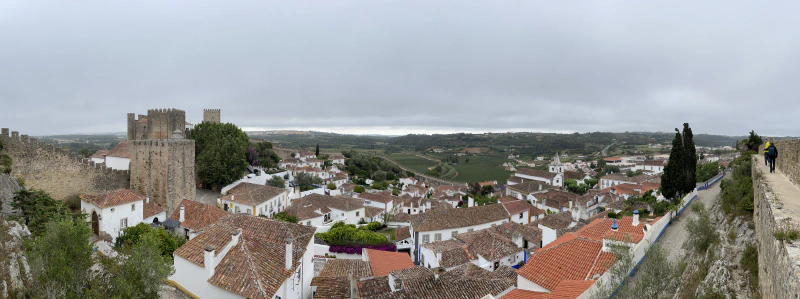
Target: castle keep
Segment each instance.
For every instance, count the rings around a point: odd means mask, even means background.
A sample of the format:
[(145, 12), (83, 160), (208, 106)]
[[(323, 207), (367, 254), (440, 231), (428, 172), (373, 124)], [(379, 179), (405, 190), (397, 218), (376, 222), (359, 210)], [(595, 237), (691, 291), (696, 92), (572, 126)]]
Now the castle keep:
[(150, 196), (154, 201), (167, 209), (170, 213), (176, 209), (179, 202), (183, 199), (194, 200), (196, 192), (195, 187), (195, 141), (182, 138), (183, 130), (175, 130), (171, 139), (156, 139), (131, 141), (131, 171), (130, 188), (138, 193)]
[(138, 119), (133, 112), (127, 114), (127, 138), (129, 141), (138, 140), (163, 139), (169, 139), (175, 130), (179, 130), (184, 138), (186, 123), (185, 111), (177, 109), (149, 109), (147, 115), (138, 115)]
[(204, 115), (203, 121), (206, 122), (215, 123), (219, 123), (221, 122), (220, 113), (220, 109), (204, 109)]

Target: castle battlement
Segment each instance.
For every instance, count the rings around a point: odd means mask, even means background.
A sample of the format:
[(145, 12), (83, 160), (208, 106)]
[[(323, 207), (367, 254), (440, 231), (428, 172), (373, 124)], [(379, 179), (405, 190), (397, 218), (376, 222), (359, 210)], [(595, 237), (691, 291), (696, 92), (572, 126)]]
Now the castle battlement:
[(205, 122), (216, 123), (220, 123), (221, 121), (221, 110), (219, 109), (204, 109), (203, 112), (203, 117), (204, 115), (203, 121)]
[(130, 172), (126, 170), (117, 170), (107, 167), (102, 163), (96, 163), (91, 160), (72, 153), (66, 148), (44, 143), (26, 134), (21, 134), (17, 131), (12, 131), (8, 128), (0, 128), (0, 139), (4, 145), (3, 152), (11, 157), (13, 162), (12, 175), (24, 178), (27, 185), (32, 188), (43, 189), (56, 199), (62, 200), (78, 194), (92, 192), (98, 193), (119, 188), (126, 188), (130, 185), (129, 180)]

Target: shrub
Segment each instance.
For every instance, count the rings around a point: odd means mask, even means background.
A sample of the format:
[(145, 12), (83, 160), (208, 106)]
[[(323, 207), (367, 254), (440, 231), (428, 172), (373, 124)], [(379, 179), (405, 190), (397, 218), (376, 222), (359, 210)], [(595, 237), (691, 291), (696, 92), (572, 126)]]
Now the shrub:
[(780, 241), (790, 241), (788, 242), (794, 241), (800, 238), (800, 233), (795, 225), (788, 223), (784, 223), (786, 224), (781, 225), (778, 229), (773, 232), (775, 238)]
[(361, 193), (365, 192), (365, 188), (362, 186), (355, 186), (353, 190), (353, 191), (357, 193)]
[(758, 250), (755, 244), (749, 242), (745, 248), (740, 259), (740, 264), (742, 268), (748, 271), (749, 277), (748, 277), (750, 284), (752, 290), (758, 290)]
[(159, 228), (154, 228), (144, 223), (140, 223), (135, 226), (130, 227), (124, 230), (124, 232), (120, 237), (116, 239), (117, 247), (124, 250), (130, 250), (140, 243), (145, 236), (146, 235), (151, 235), (155, 237), (157, 241), (157, 245), (160, 250), (162, 255), (172, 259), (173, 253), (176, 249), (183, 245), (186, 241), (185, 237), (167, 231)]
[(359, 255), (362, 254), (362, 249), (366, 248), (371, 249), (383, 251), (389, 251), (393, 252), (397, 250), (396, 245), (392, 243), (385, 243), (387, 244), (371, 245), (330, 245), (329, 251), (334, 253), (355, 254)]
[(371, 222), (364, 227), (364, 228), (371, 231), (377, 231), (383, 228), (384, 226), (379, 222)]
[(323, 241), (330, 245), (378, 245), (388, 243), (386, 236), (363, 228), (357, 228), (354, 224), (347, 225), (341, 222), (338, 222), (333, 225), (329, 231), (324, 233), (317, 233), (316, 236)]
[(292, 223), (296, 223), (298, 222), (298, 218), (296, 216), (290, 215), (284, 211), (278, 213), (274, 215), (272, 219), (280, 221)]
[(686, 225), (686, 229), (690, 233), (684, 245), (685, 248), (694, 250), (698, 253), (702, 254), (706, 252), (710, 246), (719, 242), (719, 237), (708, 213), (702, 205), (696, 204), (691, 208), (698, 213), (697, 217), (689, 220)]
[(611, 211), (607, 214), (608, 218), (611, 218), (616, 219), (617, 217), (617, 213), (613, 212), (615, 211)]

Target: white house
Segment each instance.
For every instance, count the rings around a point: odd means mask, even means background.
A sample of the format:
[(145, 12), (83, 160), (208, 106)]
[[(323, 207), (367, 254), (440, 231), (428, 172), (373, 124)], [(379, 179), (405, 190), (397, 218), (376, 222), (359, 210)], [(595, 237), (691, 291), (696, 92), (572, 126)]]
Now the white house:
[[(79, 195), (81, 202), (81, 211), (87, 215), (87, 220), (91, 222), (92, 229), (94, 234), (102, 237), (103, 232), (113, 241), (122, 234), (123, 230), (128, 227), (137, 225), (145, 220), (145, 197), (136, 193), (129, 189), (119, 189), (100, 194), (83, 194)], [(150, 209), (149, 218), (151, 224), (153, 219), (161, 214), (163, 210), (159, 211), (158, 206), (148, 201), (148, 205)]]
[(420, 247), (421, 265), (430, 268), (444, 267), (448, 271), (465, 263), (471, 263), (482, 268), (492, 271), (496, 270), (502, 266), (513, 266), (526, 260), (526, 250), (539, 248), (542, 235), (541, 230), (534, 226), (521, 225), (513, 222), (503, 224), (477, 231), (458, 234), (449, 240), (422, 244)]
[(105, 158), (105, 163), (107, 167), (118, 170), (129, 170), (130, 166), (130, 146), (128, 141), (120, 141), (111, 151)]
[(651, 171), (655, 173), (663, 173), (665, 165), (665, 161), (663, 160), (647, 160), (636, 163), (634, 170), (647, 171)]
[(407, 178), (402, 178), (398, 180), (400, 183), (404, 185), (404, 187), (405, 189), (405, 186), (416, 185), (419, 181), (413, 177), (409, 177)]
[(563, 213), (553, 214), (543, 218), (533, 223), (542, 230), (542, 235), (540, 247), (544, 247), (558, 238), (558, 231), (576, 226), (577, 222), (573, 220), (571, 213), (568, 211)]
[(192, 239), (204, 231), (206, 227), (212, 224), (224, 216), (229, 214), (217, 207), (205, 204), (200, 202), (183, 199), (176, 209), (171, 215), (169, 219), (172, 223), (164, 223), (168, 228), (181, 233), (188, 239)]
[(111, 151), (103, 149), (96, 151), (91, 157), (90, 155), (90, 160), (98, 164), (103, 163), (105, 163), (105, 158)]
[(450, 209), (434, 210), (411, 219), (409, 231), (412, 236), (415, 247), (410, 250), (415, 262), (419, 262), (422, 257), (418, 254), (420, 245), (433, 242), (449, 240), (460, 233), (470, 232), (488, 228), (497, 225), (508, 222), (509, 216), (504, 207), (498, 204), (464, 208)]
[(364, 200), (364, 206), (383, 208), (385, 212), (390, 213), (394, 213), (394, 209), (402, 200), (398, 197), (385, 192), (372, 193), (364, 192), (363, 193), (357, 194), (357, 198), (360, 198)]
[(205, 231), (182, 246), (174, 252), (174, 263), (175, 271), (170, 279), (193, 295), (200, 298), (264, 298), (298, 299), (311, 297), (311, 282), (314, 273), (313, 262), (313, 240), (314, 228), (243, 214), (233, 214), (224, 217), (208, 227)]
[(563, 173), (554, 173), (528, 168), (522, 168), (512, 175), (525, 180), (534, 180), (546, 183), (550, 185), (559, 187), (563, 186)]
[(343, 155), (339, 154), (333, 154), (335, 155), (331, 155), (327, 158), (331, 161), (332, 164), (337, 165), (344, 165), (345, 163), (345, 158)]
[(335, 222), (341, 221), (347, 224), (356, 224), (362, 220), (366, 221), (367, 216), (363, 201), (355, 198), (340, 196), (328, 196), (316, 194), (312, 194), (307, 196), (293, 200), (292, 204), (285, 210), (287, 214), (297, 217), (299, 224), (317, 227), (331, 225)]
[(253, 184), (244, 182), (229, 190), (226, 195), (220, 198), (220, 203), (223, 210), (234, 213), (244, 213), (257, 216), (260, 215), (271, 217), (284, 210), (289, 206), (289, 193), (287, 189), (280, 188), (264, 185)]

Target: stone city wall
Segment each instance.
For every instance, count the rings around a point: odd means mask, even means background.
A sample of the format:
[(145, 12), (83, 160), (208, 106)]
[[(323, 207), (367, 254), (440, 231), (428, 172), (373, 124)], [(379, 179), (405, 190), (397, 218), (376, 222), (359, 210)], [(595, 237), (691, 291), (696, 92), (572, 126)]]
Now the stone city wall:
[(129, 186), (129, 171), (117, 170), (106, 167), (102, 164), (96, 164), (90, 160), (70, 153), (67, 149), (49, 145), (14, 131), (9, 136), (9, 129), (3, 128), (0, 137), (4, 145), (3, 153), (7, 154), (13, 159), (12, 176), (23, 178), (28, 188), (42, 189), (48, 193), (55, 199), (62, 200), (83, 193), (99, 193)]
[(794, 139), (792, 140), (783, 140), (775, 142), (775, 145), (778, 150), (778, 156), (775, 167), (792, 182), (797, 185), (800, 184), (800, 139)]
[[(755, 204), (754, 221), (756, 225), (756, 235), (758, 251), (759, 281), (759, 287), (762, 298), (798, 298), (800, 294), (800, 248), (795, 244), (780, 241), (775, 238), (774, 232), (782, 226), (793, 223), (797, 226), (800, 216), (790, 209), (784, 208), (784, 203), (789, 200), (798, 201), (800, 198), (779, 198), (773, 188), (767, 180), (766, 175), (776, 175), (763, 172), (763, 168), (758, 163), (763, 161), (754, 159), (752, 168), (754, 189), (754, 198)], [(791, 174), (796, 175), (798, 174), (790, 172), (797, 169), (797, 142), (789, 143), (782, 142), (776, 145), (779, 149), (779, 160), (782, 155), (785, 160), (782, 166)], [(785, 158), (795, 156), (794, 165)]]

